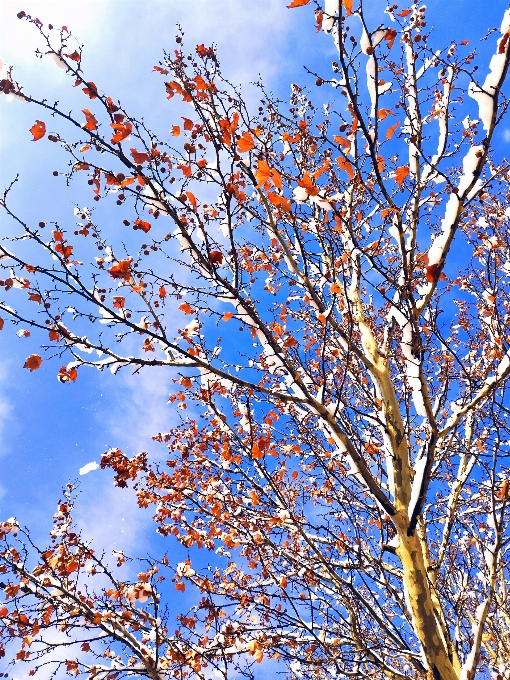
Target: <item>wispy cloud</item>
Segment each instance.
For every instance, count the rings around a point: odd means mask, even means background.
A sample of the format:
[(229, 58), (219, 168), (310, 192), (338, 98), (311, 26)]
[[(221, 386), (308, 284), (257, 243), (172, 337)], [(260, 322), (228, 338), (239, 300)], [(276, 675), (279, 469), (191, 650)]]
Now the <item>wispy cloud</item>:
[[(0, 367), (0, 457), (7, 454), (10, 449), (9, 441), (7, 436), (7, 432), (10, 418), (13, 410), (11, 401), (5, 396), (5, 387), (8, 381), (8, 365), (4, 362)], [(2, 491), (2, 487), (0, 487), (0, 499), (3, 494)]]

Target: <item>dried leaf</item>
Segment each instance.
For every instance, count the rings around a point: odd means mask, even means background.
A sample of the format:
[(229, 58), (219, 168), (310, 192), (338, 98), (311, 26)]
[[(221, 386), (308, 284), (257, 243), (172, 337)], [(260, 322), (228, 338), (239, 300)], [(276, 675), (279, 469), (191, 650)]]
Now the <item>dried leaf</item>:
[(31, 134), (32, 133), (33, 137), (32, 141), (36, 141), (44, 137), (46, 130), (46, 126), (44, 122), (37, 119), (35, 123), (30, 129)]
[(216, 264), (220, 265), (223, 263), (224, 257), (223, 259), (223, 255), (220, 251), (216, 251), (214, 250), (209, 253), (209, 259), (211, 263), (212, 264)]
[(151, 224), (148, 222), (144, 221), (140, 219), (138, 219), (134, 221), (133, 225), (133, 229), (136, 230), (141, 230), (145, 233), (147, 233), (151, 228)]
[(82, 109), (83, 112), (86, 118), (86, 123), (82, 127), (90, 131), (97, 130), (98, 126), (98, 122), (94, 115), (87, 109)]
[(255, 147), (255, 143), (250, 133), (246, 131), (240, 138), (237, 143), (238, 150), (242, 153), (249, 151)]
[(409, 174), (409, 168), (406, 164), (406, 166), (401, 166), (395, 170), (393, 177), (399, 186), (400, 187), (404, 181), (405, 179)]
[(151, 160), (149, 155), (145, 152), (138, 152), (135, 148), (131, 148), (130, 150), (132, 158), (137, 165), (140, 164), (140, 165)]
[(386, 137), (386, 140), (390, 140), (400, 124), (400, 120), (397, 120), (397, 122), (387, 130), (385, 137)]
[(352, 14), (353, 10), (353, 0), (342, 0), (342, 5), (345, 10), (346, 16), (350, 16)]
[(115, 265), (108, 270), (113, 279), (123, 279), (128, 282), (131, 278), (131, 263), (132, 259), (130, 257), (120, 261)]
[(27, 358), (25, 363), (23, 367), (29, 369), (31, 373), (36, 370), (41, 366), (42, 362), (42, 358), (36, 354), (32, 354)]

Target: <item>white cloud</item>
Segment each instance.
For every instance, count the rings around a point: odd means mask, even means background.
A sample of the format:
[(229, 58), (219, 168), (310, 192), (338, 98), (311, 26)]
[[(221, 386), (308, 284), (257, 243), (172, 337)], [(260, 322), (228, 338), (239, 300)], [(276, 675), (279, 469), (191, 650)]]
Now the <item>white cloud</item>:
[(0, 457), (8, 452), (10, 447), (6, 436), (7, 432), (7, 428), (11, 415), (12, 409), (12, 403), (4, 396), (5, 388), (5, 384), (7, 383), (8, 375), (7, 368), (5, 364), (0, 365)]
[(503, 138), (505, 142), (510, 142), (510, 128), (509, 130), (508, 128), (503, 130)]
[(120, 371), (113, 379), (111, 399), (113, 403), (107, 417), (101, 416), (108, 430), (109, 441), (104, 443), (108, 446), (114, 446), (132, 452), (146, 450), (151, 443), (151, 437), (161, 431), (168, 431), (175, 419), (175, 410), (167, 404), (172, 384), (171, 380), (174, 376), (168, 369), (152, 367), (148, 367), (135, 374), (129, 374), (129, 368)]

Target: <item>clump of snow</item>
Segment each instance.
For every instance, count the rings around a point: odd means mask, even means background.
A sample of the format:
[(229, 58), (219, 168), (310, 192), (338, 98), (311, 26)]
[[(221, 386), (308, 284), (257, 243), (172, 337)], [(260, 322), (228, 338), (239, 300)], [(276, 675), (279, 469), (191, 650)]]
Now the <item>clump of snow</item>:
[(97, 462), (94, 461), (87, 464), (79, 469), (79, 474), (82, 475), (88, 474), (90, 472), (99, 469), (99, 466)]
[(324, 10), (322, 22), (322, 30), (327, 33), (331, 33), (332, 30), (335, 23), (335, 19), (337, 15), (339, 4), (338, 0), (325, 0), (324, 5)]
[(63, 69), (67, 69), (68, 67), (65, 61), (56, 53), (52, 51), (47, 51), (49, 52), (44, 53), (53, 60), (59, 68)]
[(146, 583), (138, 582), (128, 588), (125, 594), (127, 601), (131, 603), (135, 603), (137, 601), (143, 603), (153, 596), (152, 586)]

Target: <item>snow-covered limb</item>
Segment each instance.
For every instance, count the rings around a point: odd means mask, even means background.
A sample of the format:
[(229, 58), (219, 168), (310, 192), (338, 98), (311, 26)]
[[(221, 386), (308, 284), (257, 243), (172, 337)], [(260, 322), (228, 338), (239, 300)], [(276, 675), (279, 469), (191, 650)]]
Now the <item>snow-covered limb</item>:
[(507, 352), (502, 358), (495, 370), (495, 374), (487, 378), (484, 383), (466, 405), (460, 407), (455, 405), (452, 408), (452, 414), (438, 435), (438, 438), (444, 438), (449, 432), (453, 430), (465, 415), (473, 412), (474, 408), (488, 396), (510, 373), (510, 352)]
[(495, 125), (499, 93), (507, 72), (509, 59), (510, 10), (506, 10), (501, 26), (502, 37), (498, 39), (496, 52), (492, 58), (488, 75), (483, 89), (479, 90), (472, 84), (468, 93), (478, 102), (480, 117), (487, 132), (486, 144), (471, 146), (463, 159), (463, 171), (457, 185), (456, 191), (451, 194), (447, 203), (440, 233), (435, 236), (428, 252), (428, 266), (433, 274), (428, 282), (420, 291), (421, 297), (418, 303), (418, 309), (423, 310), (435, 287), (457, 228), (459, 219), (465, 204), (475, 196), (481, 187), (481, 174), (487, 158), (487, 144), (492, 137)]
[(508, 37), (510, 34), (510, 10), (506, 10), (500, 28), (502, 37), (498, 39), (496, 52), (492, 57), (489, 68), (491, 69), (481, 87), (472, 79), (469, 88), (469, 95), (477, 102), (479, 109), (479, 116), (482, 121), (484, 129), (489, 132), (493, 128), (497, 107), (497, 98), (508, 64)]

